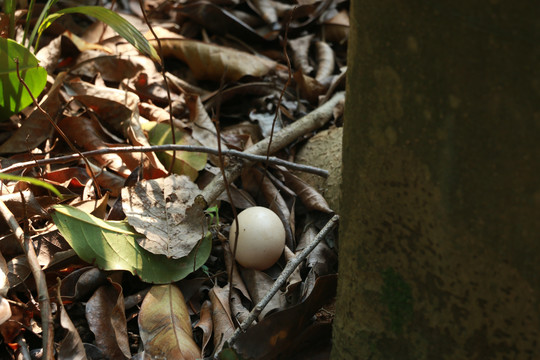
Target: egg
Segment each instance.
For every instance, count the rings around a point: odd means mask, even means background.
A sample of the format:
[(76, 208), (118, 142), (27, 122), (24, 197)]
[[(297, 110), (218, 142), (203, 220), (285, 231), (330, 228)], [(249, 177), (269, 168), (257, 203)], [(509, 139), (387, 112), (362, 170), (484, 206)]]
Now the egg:
[(262, 270), (267, 269), (277, 262), (283, 252), (285, 244), (285, 229), (279, 217), (271, 210), (263, 207), (255, 206), (244, 210), (238, 214), (237, 220), (233, 221), (230, 229), (229, 238), (231, 251), (233, 251), (235, 242), (236, 232), (236, 221), (238, 221), (239, 228), (238, 241), (235, 257), (237, 262), (244, 267), (253, 269)]

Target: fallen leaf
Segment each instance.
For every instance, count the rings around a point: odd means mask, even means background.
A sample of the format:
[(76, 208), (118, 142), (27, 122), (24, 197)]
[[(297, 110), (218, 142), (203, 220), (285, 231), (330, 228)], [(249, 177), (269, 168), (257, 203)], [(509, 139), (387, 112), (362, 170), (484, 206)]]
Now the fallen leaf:
[(60, 324), (67, 332), (63, 339), (60, 341), (58, 349), (58, 360), (87, 360), (86, 352), (80, 336), (77, 330), (66, 311), (61, 298), (60, 291), (60, 285), (57, 288), (57, 294), (58, 304), (60, 308)]
[(234, 324), (231, 316), (228, 298), (228, 285), (222, 288), (216, 285), (208, 293), (210, 300), (212, 303), (212, 317), (214, 324), (214, 353), (217, 354), (221, 349), (226, 341), (231, 337), (234, 332)]
[(289, 40), (289, 46), (293, 52), (293, 62), (296, 69), (300, 69), (304, 74), (310, 74), (314, 68), (310, 65), (308, 56), (311, 43), (314, 36), (313, 34), (309, 34), (298, 38)]
[(126, 221), (104, 221), (73, 207), (62, 205), (55, 205), (51, 215), (61, 233), (76, 252), (80, 258), (89, 263), (94, 263), (103, 270), (125, 270), (140, 277), (143, 281), (158, 284), (168, 283), (180, 280), (203, 265), (210, 254), (211, 246), (211, 236), (204, 237), (202, 242), (186, 257), (179, 259), (171, 259), (161, 255), (152, 254), (138, 245), (137, 239), (141, 237)]
[(277, 167), (281, 170), (282, 175), (284, 176), (286, 185), (291, 188), (302, 201), (303, 203), (308, 209), (313, 210), (321, 211), (327, 213), (332, 213), (334, 212), (329, 206), (327, 202), (323, 196), (313, 187), (300, 178), (290, 172), (286, 169), (280, 166)]
[[(200, 80), (207, 80), (220, 81), (223, 77), (225, 81), (235, 81), (247, 75), (261, 77), (267, 74), (278, 66), (276, 62), (241, 51), (217, 45), (205, 43), (190, 39), (171, 39), (160, 35), (158, 28), (153, 28), (161, 39), (161, 45), (164, 56), (173, 56), (183, 61), (189, 66), (195, 77)], [(155, 40), (150, 40), (150, 44), (156, 44)]]
[[(47, 116), (38, 109), (34, 108), (28, 118), (24, 120), (21, 127), (6, 141), (0, 147), (0, 153), (13, 153), (26, 152), (42, 144), (50, 135), (52, 130), (52, 126)], [(61, 86), (67, 73), (61, 73), (57, 76), (53, 85), (41, 101), (40, 105), (48, 114), (54, 118), (60, 109), (60, 100), (58, 94)]]
[(86, 316), (90, 330), (94, 333), (96, 343), (99, 349), (111, 359), (128, 359), (131, 357), (127, 332), (127, 323), (125, 315), (124, 303), (121, 286), (114, 282), (99, 287), (86, 304)]
[(209, 300), (205, 300), (201, 308), (199, 315), (199, 321), (195, 324), (194, 328), (202, 330), (202, 345), (201, 354), (204, 355), (207, 346), (212, 336), (213, 329), (213, 325), (211, 311), (212, 304)]
[(144, 346), (146, 356), (157, 358), (185, 360), (196, 359), (201, 358), (201, 352), (192, 337), (191, 321), (184, 298), (180, 290), (172, 284), (167, 285), (153, 286), (147, 294), (144, 299), (140, 309), (138, 321), (141, 340)]
[(317, 41), (315, 44), (317, 51), (317, 62), (318, 64), (315, 79), (320, 82), (323, 82), (325, 79), (333, 74), (335, 65), (333, 49), (325, 42), (321, 41)]
[[(194, 181), (198, 176), (198, 171), (203, 169), (207, 160), (207, 154), (203, 153), (183, 151), (176, 151), (173, 172), (178, 175), (185, 175)], [(172, 144), (172, 133), (169, 123), (163, 123), (147, 122), (142, 124), (142, 128), (148, 132), (148, 140), (151, 145), (161, 145)], [(191, 139), (187, 133), (179, 129), (175, 129), (175, 137), (177, 145), (195, 145), (195, 142)], [(170, 166), (173, 156), (173, 151), (157, 152), (157, 156), (167, 168)]]
[[(87, 151), (92, 150), (103, 149), (110, 148), (109, 144), (105, 140), (107, 135), (103, 131), (100, 126), (97, 119), (80, 116), (76, 117), (66, 117), (61, 120), (58, 125), (70, 140)], [(91, 157), (96, 160), (102, 167), (107, 167), (123, 177), (128, 177), (131, 171), (126, 165), (123, 159), (126, 155), (133, 156), (133, 154), (104, 154)]]
[(11, 309), (10, 304), (6, 298), (2, 296), (0, 296), (0, 325), (4, 324), (4, 323), (12, 317), (12, 313)]
[(245, 332), (240, 334), (232, 348), (243, 358), (250, 359), (258, 359), (263, 358), (268, 359), (279, 358), (279, 355), (286, 352), (291, 344), (290, 338), (296, 336), (304, 330), (310, 324), (312, 317), (318, 309), (335, 296), (337, 281), (337, 275), (329, 275), (318, 278), (315, 286), (310, 294), (301, 303), (281, 311), (269, 315), (257, 324), (250, 328)]
[[(254, 304), (257, 304), (267, 294), (274, 283), (274, 281), (270, 276), (263, 272), (258, 270), (242, 268), (241, 270), (242, 276), (245, 282)], [(284, 307), (285, 303), (284, 299), (278, 291), (272, 298), (266, 307), (262, 311), (258, 317), (259, 320), (263, 319), (268, 313), (280, 308)]]
[(163, 255), (174, 259), (183, 258), (191, 252), (207, 234), (207, 227), (204, 212), (207, 206), (203, 199), (199, 196), (200, 191), (196, 185), (185, 176), (172, 175), (166, 178), (139, 181), (134, 187), (124, 188), (122, 192), (122, 198), (123, 210), (127, 217), (128, 222), (140, 233), (146, 237), (138, 240), (140, 246), (152, 253)]

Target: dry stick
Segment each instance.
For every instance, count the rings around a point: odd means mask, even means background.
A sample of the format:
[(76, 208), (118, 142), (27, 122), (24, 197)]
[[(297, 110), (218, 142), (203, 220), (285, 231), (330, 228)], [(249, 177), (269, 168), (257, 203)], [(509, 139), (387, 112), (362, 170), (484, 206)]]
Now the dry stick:
[[(81, 155), (75, 154), (45, 159), (34, 160), (30, 161), (17, 163), (5, 168), (0, 169), (0, 173), (8, 173), (43, 165), (65, 163), (79, 159), (83, 156), (88, 157), (106, 154), (118, 153), (148, 152), (178, 150), (176, 151), (199, 152), (206, 153), (215, 155), (219, 155), (219, 150), (207, 147), (187, 145), (171, 145), (139, 146), (127, 146), (123, 147), (107, 148), (82, 152)], [(310, 173), (324, 177), (328, 177), (328, 171), (323, 169), (311, 166), (294, 163), (273, 156), (269, 158), (269, 163), (280, 165), (291, 169)], [(229, 149), (222, 149), (222, 155), (231, 156), (242, 158), (254, 162), (262, 162), (267, 160), (266, 155), (258, 155), (245, 153), (237, 150)]]
[[(167, 95), (169, 111), (169, 120), (170, 124), (172, 144), (176, 144), (176, 139), (174, 123), (173, 118), (173, 113), (171, 96), (170, 89), (168, 81), (166, 74), (161, 42), (159, 38), (156, 34), (147, 17), (146, 12), (144, 8), (144, 0), (139, 0), (140, 8), (144, 19), (152, 34), (156, 40), (158, 47), (158, 53), (160, 60), (160, 67), (161, 73), (163, 77)], [(176, 152), (177, 151), (173, 150), (171, 161), (168, 171), (170, 175), (173, 171), (176, 158)]]
[(38, 293), (38, 301), (40, 305), (41, 318), (43, 331), (42, 336), (44, 355), (43, 359), (48, 360), (53, 359), (53, 334), (51, 308), (45, 276), (38, 262), (35, 251), (30, 239), (25, 240), (25, 234), (18, 224), (14, 216), (7, 207), (4, 202), (0, 200), (0, 212), (15, 235), (27, 257), (28, 262), (35, 280)]
[[(331, 119), (334, 108), (337, 104), (345, 99), (345, 92), (338, 92), (328, 101), (321, 106), (305, 116), (276, 133), (270, 148), (269, 153), (274, 153), (291, 143), (298, 138), (319, 128)], [(206, 201), (210, 204), (214, 202), (225, 188), (222, 176), (217, 176), (203, 189), (202, 194)], [(266, 154), (269, 142), (267, 137), (244, 151), (244, 154), (257, 155), (261, 155)], [(230, 182), (234, 181), (240, 174), (243, 166), (252, 164), (254, 161), (246, 160), (241, 163), (234, 165), (226, 171), (227, 181)]]
[(95, 187), (98, 198), (102, 197), (101, 191), (95, 175), (88, 161), (67, 137), (65, 134), (54, 121), (50, 115), (41, 107), (34, 96), (24, 80), (21, 78), (19, 70), (19, 61), (18, 57), (13, 59), (16, 64), (16, 70), (18, 79), (20, 83), (24, 86), (32, 100), (37, 109), (45, 115), (51, 124), (62, 138), (63, 138), (71, 149), (79, 154), (85, 163), (89, 172)]
[(293, 272), (306, 258), (314, 249), (326, 236), (335, 226), (339, 220), (339, 215), (334, 215), (306, 248), (296, 257), (289, 261), (280, 275), (276, 280), (271, 288), (268, 292), (252, 310), (249, 314), (247, 319), (236, 330), (228, 341), (231, 346), (235, 343), (240, 333), (245, 332), (250, 325), (255, 320), (277, 292), (285, 283), (288, 278)]

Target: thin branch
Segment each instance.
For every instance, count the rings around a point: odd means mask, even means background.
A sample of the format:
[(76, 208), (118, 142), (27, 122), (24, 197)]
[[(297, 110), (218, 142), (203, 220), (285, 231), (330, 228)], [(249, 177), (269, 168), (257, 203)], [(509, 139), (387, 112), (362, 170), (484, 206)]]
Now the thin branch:
[[(107, 154), (118, 153), (147, 152), (168, 151), (172, 150), (192, 152), (201, 152), (215, 155), (219, 155), (219, 150), (202, 146), (180, 145), (167, 144), (169, 145), (143, 146), (130, 146), (101, 149), (63, 156), (50, 158), (17, 163), (3, 169), (0, 169), (0, 173), (8, 173), (43, 165), (65, 163), (81, 159), (82, 156), (89, 157)], [(329, 171), (311, 166), (294, 163), (275, 157), (270, 157), (269, 162), (277, 165), (281, 165), (290, 169), (311, 173), (324, 177), (328, 177), (328, 172)], [(257, 155), (230, 149), (222, 149), (223, 155), (241, 158), (253, 162), (262, 162), (267, 160), (266, 155)]]
[(42, 334), (44, 354), (43, 360), (53, 360), (53, 332), (50, 302), (45, 276), (40, 266), (31, 240), (26, 238), (24, 233), (14, 216), (7, 207), (4, 202), (0, 200), (0, 213), (6, 221), (15, 235), (27, 257), (28, 262), (35, 280), (38, 293), (38, 301), (40, 305), (40, 309), (43, 333)]
[(264, 309), (273, 297), (285, 283), (289, 277), (294, 271), (326, 236), (337, 224), (339, 220), (339, 215), (334, 215), (306, 248), (296, 257), (289, 261), (280, 275), (276, 280), (271, 288), (268, 292), (250, 312), (247, 319), (238, 327), (228, 341), (229, 345), (233, 345), (241, 333), (246, 331), (251, 324), (259, 315)]
[[(345, 100), (345, 92), (338, 92), (329, 100), (321, 106), (305, 116), (284, 128), (274, 135), (274, 139), (270, 147), (270, 153), (274, 153), (285, 147), (300, 137), (313, 131), (321, 127), (332, 118), (334, 109), (336, 105)], [(212, 204), (224, 190), (223, 176), (215, 176), (211, 182), (204, 188), (202, 194), (208, 203)], [(243, 152), (243, 154), (260, 155), (266, 154), (268, 147), (268, 138), (260, 141)], [(234, 165), (227, 169), (226, 174), (228, 182), (234, 181), (241, 173), (243, 166), (249, 165), (253, 162), (245, 159), (243, 163)]]
[(79, 154), (85, 163), (92, 179), (96, 190), (97, 197), (100, 198), (102, 197), (101, 191), (95, 175), (88, 161), (74, 145), (56, 123), (48, 113), (41, 107), (32, 93), (25, 81), (21, 78), (19, 70), (19, 61), (18, 57), (13, 59), (16, 64), (16, 70), (18, 79), (20, 83), (24, 86), (32, 100), (34, 104), (40, 112), (44, 114), (51, 124), (62, 138), (63, 138), (71, 149)]

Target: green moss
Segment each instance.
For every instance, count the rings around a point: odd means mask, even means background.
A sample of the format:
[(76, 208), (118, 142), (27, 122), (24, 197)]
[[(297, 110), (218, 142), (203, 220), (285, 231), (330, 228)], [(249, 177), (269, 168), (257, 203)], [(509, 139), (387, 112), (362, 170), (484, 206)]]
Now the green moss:
[(381, 272), (384, 284), (382, 288), (381, 299), (382, 303), (387, 307), (389, 316), (388, 322), (392, 331), (397, 334), (401, 334), (403, 330), (403, 326), (412, 319), (413, 309), (413, 299), (410, 285), (406, 282), (400, 274), (396, 272), (393, 268), (389, 267)]

